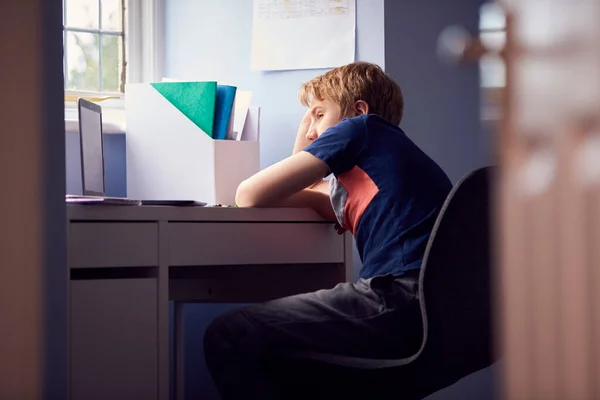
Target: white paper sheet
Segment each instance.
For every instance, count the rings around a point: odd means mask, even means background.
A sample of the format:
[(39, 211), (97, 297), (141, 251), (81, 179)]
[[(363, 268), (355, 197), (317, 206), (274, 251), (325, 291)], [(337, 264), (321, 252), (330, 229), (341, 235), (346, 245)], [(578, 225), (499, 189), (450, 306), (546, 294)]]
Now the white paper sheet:
[(241, 138), (242, 141), (253, 141), (258, 142), (260, 139), (260, 107), (255, 106), (250, 108), (249, 107), (245, 124)]
[(232, 130), (231, 135), (228, 139), (235, 140), (241, 140), (242, 133), (243, 131), (251, 101), (252, 96), (252, 92), (250, 91), (237, 90), (235, 98), (233, 113), (233, 126)]
[(253, 32), (251, 66), (251, 70), (280, 70), (326, 68), (336, 67), (355, 61), (355, 0), (254, 0)]

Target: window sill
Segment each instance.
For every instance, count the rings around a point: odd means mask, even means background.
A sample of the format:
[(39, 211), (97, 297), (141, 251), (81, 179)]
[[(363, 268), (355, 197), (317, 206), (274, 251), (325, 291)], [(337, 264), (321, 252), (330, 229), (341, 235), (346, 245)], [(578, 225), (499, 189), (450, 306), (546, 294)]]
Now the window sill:
[[(103, 133), (106, 134), (120, 134), (125, 133), (125, 116), (124, 103), (121, 99), (119, 103), (113, 104), (109, 104), (99, 103), (102, 105)], [(78, 112), (76, 103), (72, 102), (65, 102), (65, 132), (79, 133)]]
[[(103, 134), (125, 134), (125, 128), (124, 124), (119, 124), (111, 122), (103, 122), (102, 127), (103, 125)], [(77, 119), (65, 119), (65, 132), (70, 133), (79, 133), (79, 124)]]

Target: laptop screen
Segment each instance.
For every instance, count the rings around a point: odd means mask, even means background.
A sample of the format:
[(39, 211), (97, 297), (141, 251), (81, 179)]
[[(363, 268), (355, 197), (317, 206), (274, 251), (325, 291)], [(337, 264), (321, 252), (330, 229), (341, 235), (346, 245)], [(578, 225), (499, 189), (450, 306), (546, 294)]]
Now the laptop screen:
[(82, 174), (83, 195), (104, 195), (104, 177), (102, 135), (102, 122), (101, 109), (99, 105), (85, 101), (80, 100), (79, 111), (81, 150)]

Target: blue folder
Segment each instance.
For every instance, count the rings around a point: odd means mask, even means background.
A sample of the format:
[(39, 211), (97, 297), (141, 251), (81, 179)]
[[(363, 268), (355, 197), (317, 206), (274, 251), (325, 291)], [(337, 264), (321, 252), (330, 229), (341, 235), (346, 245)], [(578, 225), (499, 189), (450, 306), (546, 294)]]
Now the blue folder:
[(237, 87), (225, 85), (217, 85), (216, 95), (215, 114), (214, 123), (213, 138), (219, 140), (227, 140), (227, 130), (230, 120), (234, 104), (235, 96)]

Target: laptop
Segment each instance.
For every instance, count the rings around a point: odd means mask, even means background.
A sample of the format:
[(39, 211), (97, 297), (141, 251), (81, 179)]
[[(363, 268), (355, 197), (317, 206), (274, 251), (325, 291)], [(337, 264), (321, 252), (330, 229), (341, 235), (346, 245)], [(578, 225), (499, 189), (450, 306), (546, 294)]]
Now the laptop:
[(82, 190), (83, 195), (73, 195), (67, 194), (66, 199), (67, 203), (93, 204), (141, 205), (141, 201), (118, 197), (109, 197), (105, 195), (104, 157), (103, 150), (102, 113), (101, 106), (92, 102), (82, 99), (78, 99), (78, 106), (79, 128)]
[(66, 203), (91, 204), (126, 205), (154, 205), (187, 206), (205, 206), (207, 203), (190, 200), (137, 200), (120, 197), (110, 197), (105, 195), (104, 156), (103, 149), (102, 110), (100, 105), (80, 98), (78, 104), (79, 129), (82, 182), (83, 195), (76, 195), (66, 194)]

